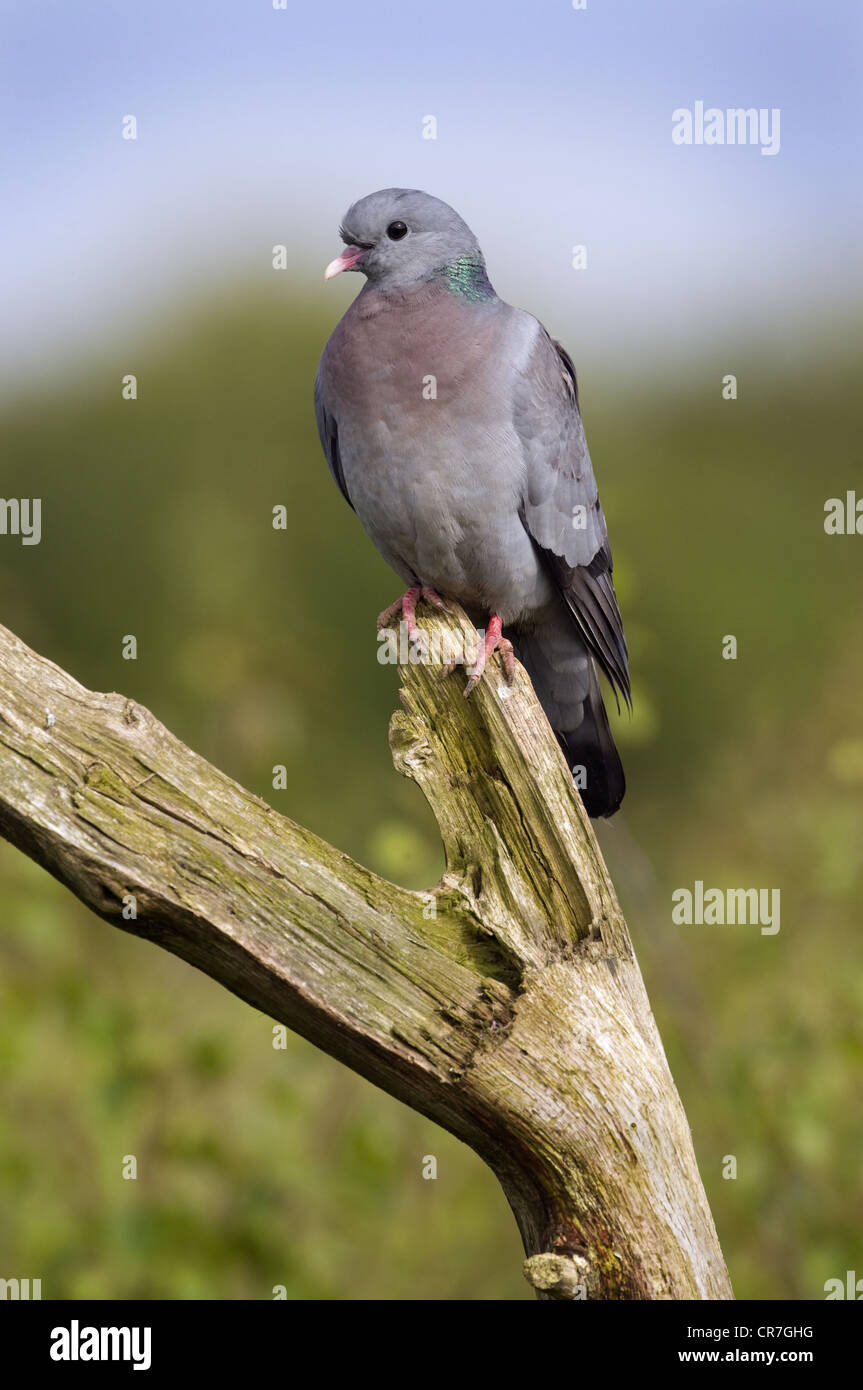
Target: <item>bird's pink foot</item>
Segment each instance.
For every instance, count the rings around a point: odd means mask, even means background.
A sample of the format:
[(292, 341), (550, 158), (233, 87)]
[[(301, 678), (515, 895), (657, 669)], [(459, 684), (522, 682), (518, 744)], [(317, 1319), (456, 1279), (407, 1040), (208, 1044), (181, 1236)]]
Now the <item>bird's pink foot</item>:
[(512, 643), (502, 636), (502, 622), (499, 614), (493, 614), (490, 619), (483, 646), (479, 654), (464, 693), (467, 698), (483, 676), (488, 660), (495, 650), (499, 650), (503, 659), (507, 682), (511, 683), (514, 677), (515, 661)]
[(379, 614), (376, 624), (379, 630), (387, 627), (396, 616), (406, 624), (408, 634), (411, 638), (418, 629), (415, 616), (417, 603), (423, 599), (439, 611), (448, 612), (446, 603), (435, 590), (427, 586), (414, 585), (404, 595)]

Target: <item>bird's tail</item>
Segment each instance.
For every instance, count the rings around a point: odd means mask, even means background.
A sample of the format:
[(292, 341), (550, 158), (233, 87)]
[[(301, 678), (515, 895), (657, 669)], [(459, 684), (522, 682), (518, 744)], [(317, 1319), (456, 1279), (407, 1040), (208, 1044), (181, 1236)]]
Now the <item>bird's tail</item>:
[(625, 791), (625, 776), (609, 724), (594, 662), (570, 624), (551, 624), (534, 632), (514, 632), (512, 636), (518, 657), (530, 675), (537, 696), (563, 749), (589, 815), (594, 818), (611, 816), (620, 807)]
[[(591, 659), (591, 681), (582, 722), (574, 731), (557, 732), (590, 817), (609, 817), (617, 811), (624, 796), (626, 784), (622, 764), (610, 728), (596, 672)], [(583, 767), (584, 775), (579, 775)]]

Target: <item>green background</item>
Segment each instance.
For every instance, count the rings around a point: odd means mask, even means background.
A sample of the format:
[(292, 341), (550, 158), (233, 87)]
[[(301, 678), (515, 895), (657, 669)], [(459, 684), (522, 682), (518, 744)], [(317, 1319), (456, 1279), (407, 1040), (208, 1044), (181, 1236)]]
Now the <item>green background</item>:
[[(823, 1298), (825, 1280), (860, 1269), (863, 1007), (858, 898), (863, 870), (863, 639), (859, 619), (861, 538), (824, 535), (824, 501), (859, 483), (859, 359), (833, 327), (820, 344), (753, 342), (744, 353), (705, 355), (664, 384), (585, 370), (576, 332), (565, 339), (581, 367), (583, 413), (611, 534), (634, 679), (635, 715), (618, 726), (630, 789), (621, 815), (600, 831), (682, 1100), (738, 1298)], [(121, 690), (149, 707), (184, 740), (282, 811), (397, 882), (429, 888), (442, 870), (439, 838), (420, 792), (394, 773), (385, 737), (398, 677), (376, 661), (375, 615), (400, 589), (330, 480), (316, 437), (310, 393), (318, 354), (340, 310), (301, 300), (284, 275), (270, 295), (251, 290), (162, 317), (134, 354), (105, 346), (1, 408), (2, 495), (43, 498), (43, 543), (32, 548), (0, 536), (2, 621), (92, 689)], [(0, 844), (0, 1277), (42, 1278), (44, 1298), (269, 1298), (280, 1283), (292, 1298), (529, 1298), (515, 1226), (496, 1181), (466, 1147), (298, 1039), (274, 1051), (270, 1022), (179, 961), (102, 923), (13, 848)], [(671, 893), (694, 883), (781, 890), (781, 930), (672, 925)], [(121, 399), (121, 376), (137, 373), (139, 400)], [(738, 374), (739, 399), (721, 399), (725, 372)], [(123, 1155), (138, 1156), (138, 1181), (122, 1180)], [(138, 660), (122, 660), (122, 637), (137, 635)], [(437, 1156), (438, 1180), (422, 1180), (422, 1158)], [(737, 636), (738, 660), (722, 660), (724, 635)], [(273, 765), (287, 766), (287, 790), (272, 790)], [(272, 529), (272, 507), (287, 506), (287, 530)], [(737, 1179), (722, 1179), (725, 1156), (736, 1156)]]

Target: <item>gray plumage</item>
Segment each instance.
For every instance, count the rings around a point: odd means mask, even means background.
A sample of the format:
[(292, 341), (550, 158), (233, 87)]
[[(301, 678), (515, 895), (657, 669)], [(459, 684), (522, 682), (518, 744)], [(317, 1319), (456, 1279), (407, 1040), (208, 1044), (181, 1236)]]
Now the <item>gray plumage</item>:
[[(314, 393), (319, 433), (333, 477), (380, 552), (409, 588), (418, 582), (460, 602), (479, 626), (498, 613), (571, 765), (586, 769), (585, 803), (591, 815), (610, 815), (619, 805), (626, 786), (600, 694), (595, 661), (618, 693), (631, 702), (626, 645), (612, 581), (611, 553), (578, 405), (578, 389), (572, 360), (534, 317), (501, 301), (488, 281), (482, 254), (471, 230), (448, 205), (417, 190), (386, 189), (351, 206), (340, 231), (347, 248), (328, 270), (360, 269), (368, 280), (332, 334), (321, 359)], [(428, 400), (430, 377), (435, 381), (435, 397)]]

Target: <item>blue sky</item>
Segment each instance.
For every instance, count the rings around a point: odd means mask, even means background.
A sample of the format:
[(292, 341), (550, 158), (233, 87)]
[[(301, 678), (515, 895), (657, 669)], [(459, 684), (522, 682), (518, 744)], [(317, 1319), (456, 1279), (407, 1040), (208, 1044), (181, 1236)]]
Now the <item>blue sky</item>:
[[(6, 2), (0, 104), (4, 214), (2, 288), (7, 331), (3, 365), (17, 373), (34, 373), (88, 341), (245, 276), (271, 286), (270, 247), (286, 242), (297, 279), (310, 295), (325, 294), (319, 274), (337, 247), (336, 227), (347, 204), (375, 187), (420, 186), (454, 204), (477, 232), (498, 292), (541, 315), (558, 334), (589, 341), (597, 355), (639, 354), (658, 340), (686, 353), (712, 335), (731, 337), (756, 324), (781, 328), (859, 295), (861, 10), (850, 3), (640, 1), (589, 0), (581, 12), (569, 1), (400, 4), (369, 0), (272, 8), (272, 0)], [(671, 140), (671, 112), (700, 100), (709, 105), (781, 108), (781, 150), (774, 158), (750, 147), (676, 147)], [(326, 288), (334, 316), (359, 285), (355, 276)], [(569, 253), (576, 242), (588, 247), (588, 270), (573, 271)], [(438, 121), (438, 140), (421, 139), (421, 119), (431, 113)], [(120, 138), (125, 114), (138, 118), (137, 141)]]

